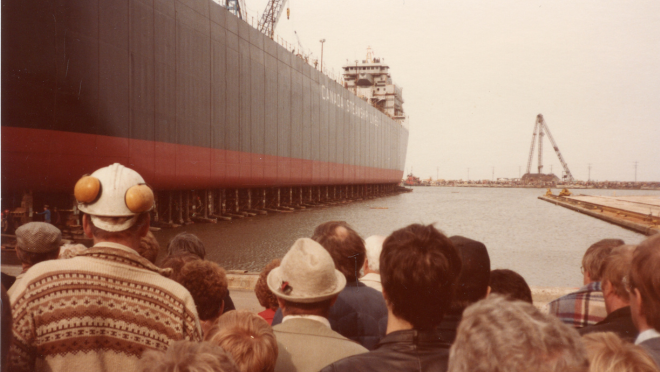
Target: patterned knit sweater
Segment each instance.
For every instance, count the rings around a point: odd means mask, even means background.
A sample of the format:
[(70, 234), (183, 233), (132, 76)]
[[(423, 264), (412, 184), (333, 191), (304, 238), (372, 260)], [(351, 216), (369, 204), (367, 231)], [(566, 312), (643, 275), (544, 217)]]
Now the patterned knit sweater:
[(113, 371), (124, 372), (137, 371), (138, 361), (145, 349), (165, 350), (174, 342), (181, 339), (201, 341), (201, 331), (194, 301), (186, 288), (160, 274), (160, 269), (126, 246), (112, 243), (100, 243), (78, 256), (70, 259), (43, 262), (30, 268), (11, 297), (14, 336), (10, 353), (9, 371), (51, 371), (55, 372), (76, 371)]

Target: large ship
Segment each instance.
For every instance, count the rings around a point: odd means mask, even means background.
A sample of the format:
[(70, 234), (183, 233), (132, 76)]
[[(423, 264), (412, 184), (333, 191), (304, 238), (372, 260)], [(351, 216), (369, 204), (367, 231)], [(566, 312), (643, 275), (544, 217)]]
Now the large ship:
[[(402, 180), (408, 137), (400, 89), (392, 84), (387, 67), (372, 57), (358, 64), (357, 87), (338, 83), (219, 4), (209, 0), (2, 0), (2, 182), (3, 204), (26, 193), (70, 193), (79, 176), (116, 161), (138, 171), (156, 191), (189, 190), (263, 190), (286, 187), (287, 197), (322, 196), (351, 193), (372, 189), (395, 185)], [(375, 94), (366, 95), (370, 85)]]

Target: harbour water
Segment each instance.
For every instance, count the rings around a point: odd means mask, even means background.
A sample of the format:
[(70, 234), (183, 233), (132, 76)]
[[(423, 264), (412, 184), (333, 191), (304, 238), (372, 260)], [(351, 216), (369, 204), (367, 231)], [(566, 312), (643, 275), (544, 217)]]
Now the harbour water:
[[(448, 236), (460, 235), (484, 242), (489, 251), (492, 268), (506, 268), (518, 271), (532, 286), (575, 287), (582, 285), (580, 269), (582, 255), (589, 245), (603, 238), (620, 238), (629, 244), (636, 244), (645, 239), (644, 235), (617, 226), (537, 199), (546, 189), (415, 187), (413, 192), (340, 206), (313, 209), (291, 213), (273, 214), (211, 224), (195, 224), (174, 229), (160, 231), (155, 234), (163, 248), (174, 235), (184, 231), (196, 234), (205, 242), (208, 258), (217, 262), (229, 270), (260, 271), (271, 259), (282, 257), (297, 238), (310, 236), (317, 225), (328, 220), (345, 220), (365, 238), (371, 235), (387, 235), (397, 229), (412, 223), (433, 223)], [(602, 195), (660, 195), (660, 191), (634, 190), (575, 190), (573, 194)]]

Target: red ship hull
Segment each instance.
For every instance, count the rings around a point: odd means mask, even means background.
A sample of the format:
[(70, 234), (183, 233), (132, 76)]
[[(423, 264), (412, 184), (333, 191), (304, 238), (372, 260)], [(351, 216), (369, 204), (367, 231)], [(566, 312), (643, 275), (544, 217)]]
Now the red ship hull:
[(141, 174), (150, 185), (159, 190), (174, 189), (205, 189), (217, 187), (254, 187), (392, 183), (401, 179), (403, 171), (372, 168), (325, 162), (181, 145), (168, 143), (50, 130), (2, 127), (2, 158), (3, 190), (70, 191), (80, 176), (112, 163), (117, 162), (133, 168)]

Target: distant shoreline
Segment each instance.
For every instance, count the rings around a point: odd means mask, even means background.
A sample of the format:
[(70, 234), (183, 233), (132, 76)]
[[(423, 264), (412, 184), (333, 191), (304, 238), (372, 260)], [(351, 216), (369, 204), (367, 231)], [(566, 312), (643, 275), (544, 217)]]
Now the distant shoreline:
[(487, 188), (514, 188), (537, 189), (563, 189), (563, 188), (579, 190), (583, 189), (586, 190), (629, 190), (652, 191), (660, 191), (660, 187), (654, 188), (647, 187), (635, 188), (609, 188), (591, 187), (567, 185), (545, 186), (523, 185), (493, 185), (471, 184), (459, 184), (457, 185), (426, 185), (406, 186), (402, 186), (407, 188), (420, 187), (464, 187)]

